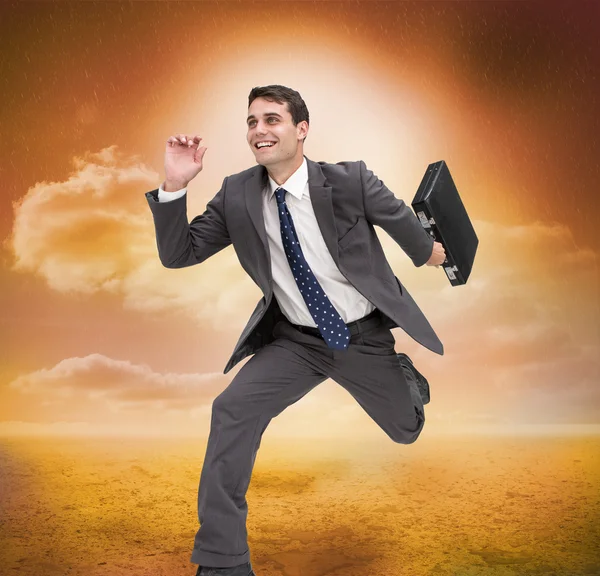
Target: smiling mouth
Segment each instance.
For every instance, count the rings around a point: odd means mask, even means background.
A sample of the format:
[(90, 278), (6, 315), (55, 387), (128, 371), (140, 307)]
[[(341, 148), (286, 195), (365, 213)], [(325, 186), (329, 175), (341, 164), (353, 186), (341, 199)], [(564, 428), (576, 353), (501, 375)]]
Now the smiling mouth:
[(276, 144), (276, 142), (274, 142), (269, 146), (262, 146), (258, 147), (256, 144), (255, 147), (258, 150), (269, 149), (275, 146)]

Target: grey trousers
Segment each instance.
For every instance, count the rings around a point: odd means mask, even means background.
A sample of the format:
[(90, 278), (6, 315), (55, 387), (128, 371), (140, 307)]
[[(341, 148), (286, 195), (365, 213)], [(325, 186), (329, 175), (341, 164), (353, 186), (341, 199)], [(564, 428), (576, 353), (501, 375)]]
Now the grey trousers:
[(417, 439), (425, 422), (423, 403), (416, 384), (406, 377), (394, 351), (395, 340), (391, 330), (383, 324), (352, 336), (347, 350), (331, 350), (321, 338), (300, 332), (284, 318), (275, 325), (273, 333), (275, 340), (258, 351), (240, 370), (229, 385), (213, 402), (210, 432), (198, 490), (198, 515), (200, 526), (195, 538), (191, 561), (202, 566), (230, 567), (250, 561), (246, 527), (247, 509), (246, 495), (262, 435), (271, 420), (329, 377), (345, 388), (393, 441), (408, 445)]

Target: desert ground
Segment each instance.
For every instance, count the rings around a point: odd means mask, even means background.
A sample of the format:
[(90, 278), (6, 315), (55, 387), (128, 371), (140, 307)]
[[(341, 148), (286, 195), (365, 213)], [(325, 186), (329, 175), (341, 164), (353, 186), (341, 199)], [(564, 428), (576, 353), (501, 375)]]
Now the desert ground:
[[(554, 437), (483, 436), (421, 437), (413, 445), (399, 445), (384, 437), (378, 442), (284, 440), (264, 435), (247, 497), (249, 508), (248, 529), (252, 562), (257, 576), (553, 576), (600, 575), (600, 436)], [(89, 576), (194, 576), (196, 566), (190, 563), (191, 548), (197, 527), (196, 496), (206, 439), (6, 438), (0, 440), (0, 574), (26, 576), (84, 575)]]

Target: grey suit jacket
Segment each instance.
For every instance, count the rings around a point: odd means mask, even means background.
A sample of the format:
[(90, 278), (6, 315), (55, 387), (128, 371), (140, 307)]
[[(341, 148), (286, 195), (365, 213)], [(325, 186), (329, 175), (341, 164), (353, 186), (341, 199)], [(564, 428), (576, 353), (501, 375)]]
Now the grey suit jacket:
[[(432, 252), (433, 242), (409, 207), (399, 199), (368, 169), (363, 161), (335, 163), (315, 162), (307, 158), (311, 202), (326, 245), (340, 271), (354, 287), (381, 311), (388, 328), (400, 327), (415, 340), (432, 351), (443, 356), (443, 345), (420, 309), (393, 272), (388, 263), (374, 229), (374, 225), (383, 228), (405, 252), (417, 268), (426, 263)], [(145, 193), (154, 219), (159, 259), (166, 268), (180, 268), (200, 263), (232, 243), (242, 267), (262, 291), (263, 295), (246, 325), (224, 370), (225, 374), (241, 360), (273, 341), (272, 330), (282, 314), (274, 297), (269, 250), (262, 210), (262, 192), (268, 181), (267, 171), (261, 164), (225, 178), (220, 190), (207, 205), (205, 212), (188, 223), (186, 196), (166, 203), (158, 203), (158, 189)]]

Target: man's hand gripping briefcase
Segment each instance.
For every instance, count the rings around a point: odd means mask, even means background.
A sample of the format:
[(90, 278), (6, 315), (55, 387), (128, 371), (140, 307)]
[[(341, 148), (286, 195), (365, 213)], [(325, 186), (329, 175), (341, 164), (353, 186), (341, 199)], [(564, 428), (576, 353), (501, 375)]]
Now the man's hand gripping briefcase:
[(432, 236), (434, 240), (442, 244), (447, 255), (443, 267), (452, 286), (465, 284), (471, 272), (478, 244), (478, 239), (449, 171), (446, 162), (442, 160), (429, 165), (413, 200), (411, 204), (424, 229)]

